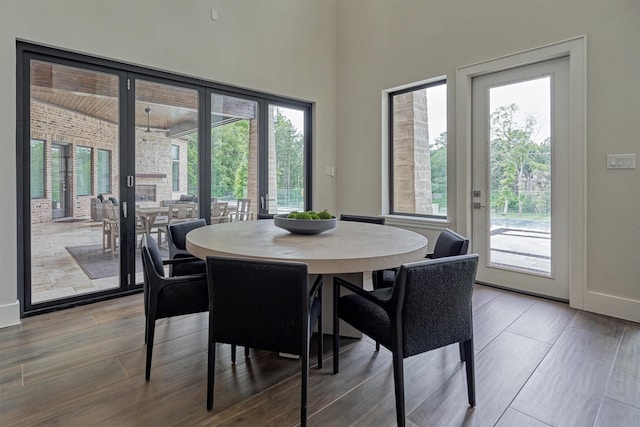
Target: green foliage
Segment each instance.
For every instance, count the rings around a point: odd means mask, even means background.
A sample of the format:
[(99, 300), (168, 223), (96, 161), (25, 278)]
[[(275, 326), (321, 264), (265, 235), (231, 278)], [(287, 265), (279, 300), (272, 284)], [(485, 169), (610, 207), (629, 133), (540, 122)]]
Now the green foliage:
[(498, 108), (491, 116), (490, 167), (491, 205), (494, 211), (506, 213), (511, 209), (516, 209), (520, 215), (525, 212), (550, 213), (550, 143), (548, 139), (541, 142), (534, 141), (535, 134), (538, 130), (538, 125), (536, 119), (530, 116), (526, 118), (525, 123), (518, 123), (514, 118), (519, 109), (516, 104)]
[(215, 127), (211, 129), (211, 196), (220, 198), (227, 197), (243, 197), (247, 184), (248, 159), (249, 155), (249, 120), (239, 120), (234, 122)]
[(311, 210), (304, 212), (300, 212), (294, 211), (288, 214), (286, 218), (293, 219), (319, 220), (324, 219), (333, 219), (334, 217), (325, 209), (324, 211), (317, 213)]
[(194, 195), (198, 195), (198, 150), (197, 133), (193, 133), (189, 138), (187, 142), (187, 180), (188, 194)]
[(303, 197), (305, 181), (304, 172), (304, 141), (303, 134), (299, 132), (288, 118), (277, 111), (275, 119), (275, 130), (276, 164), (277, 188), (285, 191), (279, 191), (278, 196), (278, 202), (286, 206), (300, 206), (304, 204)]
[(443, 132), (438, 136), (430, 147), (431, 180), (432, 186), (432, 192), (433, 202), (446, 207), (447, 203), (447, 133)]

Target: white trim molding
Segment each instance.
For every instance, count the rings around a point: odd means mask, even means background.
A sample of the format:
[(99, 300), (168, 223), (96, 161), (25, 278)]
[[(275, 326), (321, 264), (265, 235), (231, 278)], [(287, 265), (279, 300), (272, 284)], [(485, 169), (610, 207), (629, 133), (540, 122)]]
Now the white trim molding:
[(19, 301), (16, 300), (15, 302), (10, 304), (0, 305), (0, 328), (4, 328), (6, 327), (20, 325), (20, 306)]
[[(459, 233), (471, 235), (472, 192), (471, 179), (472, 148), (471, 115), (472, 81), (474, 77), (562, 57), (569, 57), (570, 95), (570, 177), (570, 244), (569, 291), (570, 305), (575, 308), (585, 309), (585, 295), (587, 291), (586, 259), (586, 201), (586, 119), (587, 115), (586, 74), (586, 36), (581, 36), (572, 39), (459, 68), (456, 74), (456, 202), (458, 208), (456, 212), (456, 222)], [(590, 310), (597, 311), (598, 304), (588, 306)]]

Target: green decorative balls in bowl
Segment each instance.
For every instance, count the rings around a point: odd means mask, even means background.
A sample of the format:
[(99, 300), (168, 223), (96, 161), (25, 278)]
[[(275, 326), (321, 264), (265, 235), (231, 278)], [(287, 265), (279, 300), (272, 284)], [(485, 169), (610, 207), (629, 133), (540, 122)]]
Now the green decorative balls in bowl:
[(286, 230), (293, 234), (310, 235), (318, 234), (336, 227), (337, 219), (325, 210), (321, 212), (317, 213), (313, 211), (301, 212), (293, 212), (289, 214), (274, 215), (274, 224), (278, 227)]

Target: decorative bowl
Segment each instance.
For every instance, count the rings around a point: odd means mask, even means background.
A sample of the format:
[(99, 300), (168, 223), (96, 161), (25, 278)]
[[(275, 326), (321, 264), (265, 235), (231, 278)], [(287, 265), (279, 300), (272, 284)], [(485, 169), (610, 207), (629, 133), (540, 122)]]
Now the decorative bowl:
[(287, 218), (287, 214), (274, 215), (274, 225), (278, 227), (286, 230), (293, 234), (310, 235), (318, 234), (336, 227), (337, 219), (334, 217), (330, 219), (297, 219)]

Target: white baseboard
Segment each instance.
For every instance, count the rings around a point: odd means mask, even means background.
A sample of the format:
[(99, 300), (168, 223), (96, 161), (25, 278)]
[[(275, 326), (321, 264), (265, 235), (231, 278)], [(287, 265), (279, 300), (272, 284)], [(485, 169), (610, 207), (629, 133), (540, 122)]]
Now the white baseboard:
[(591, 291), (587, 291), (584, 295), (584, 310), (640, 323), (640, 301)]
[(16, 301), (15, 303), (0, 305), (0, 328), (18, 325), (20, 324), (20, 310), (19, 301)]

